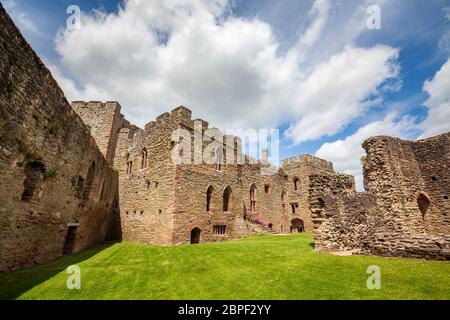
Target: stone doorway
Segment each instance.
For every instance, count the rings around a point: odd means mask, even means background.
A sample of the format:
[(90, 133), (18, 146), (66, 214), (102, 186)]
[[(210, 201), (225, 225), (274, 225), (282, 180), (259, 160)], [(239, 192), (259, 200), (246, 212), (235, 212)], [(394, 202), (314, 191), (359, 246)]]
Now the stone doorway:
[(195, 228), (191, 231), (191, 235), (190, 242), (192, 244), (198, 244), (200, 243), (201, 229), (197, 228)]
[(66, 237), (63, 252), (64, 255), (67, 255), (73, 253), (75, 247), (77, 231), (78, 227), (78, 225), (73, 224), (75, 225), (71, 225), (67, 226), (69, 227)]
[(293, 219), (291, 222), (291, 227), (290, 229), (291, 233), (303, 233), (305, 232), (304, 228), (304, 224), (303, 220), (299, 219)]

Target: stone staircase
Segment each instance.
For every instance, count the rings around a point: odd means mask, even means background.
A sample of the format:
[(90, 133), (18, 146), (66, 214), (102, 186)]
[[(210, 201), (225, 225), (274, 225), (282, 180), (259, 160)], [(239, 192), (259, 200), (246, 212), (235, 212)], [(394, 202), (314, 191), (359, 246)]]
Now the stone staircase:
[(261, 216), (256, 213), (248, 212), (246, 213), (245, 220), (246, 226), (249, 231), (254, 234), (270, 234), (275, 235), (279, 234), (279, 232), (269, 227), (269, 223)]

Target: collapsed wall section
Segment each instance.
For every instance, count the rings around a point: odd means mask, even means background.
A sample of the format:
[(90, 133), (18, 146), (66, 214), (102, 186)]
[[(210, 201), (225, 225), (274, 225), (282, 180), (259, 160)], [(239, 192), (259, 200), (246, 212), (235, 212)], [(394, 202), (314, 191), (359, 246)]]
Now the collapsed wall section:
[(311, 176), (310, 208), (315, 230), (316, 250), (335, 251), (348, 250), (365, 254), (435, 259), (450, 259), (450, 211), (448, 199), (449, 187), (450, 147), (450, 134), (443, 135), (419, 141), (405, 141), (395, 138), (382, 136), (368, 139), (364, 144), (367, 155), (364, 159), (364, 177), (366, 193), (356, 193), (350, 186), (349, 179), (341, 175), (321, 176)]

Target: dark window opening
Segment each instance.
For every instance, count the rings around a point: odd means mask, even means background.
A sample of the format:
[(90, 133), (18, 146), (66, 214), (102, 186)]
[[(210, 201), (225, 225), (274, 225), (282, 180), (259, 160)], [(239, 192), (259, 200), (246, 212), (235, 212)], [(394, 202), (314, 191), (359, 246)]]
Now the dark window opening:
[(211, 186), (207, 188), (206, 203), (206, 211), (209, 212), (211, 211), (211, 203), (214, 190), (215, 189)]
[(228, 212), (231, 210), (232, 192), (231, 188), (229, 186), (224, 190), (223, 199), (223, 210), (224, 212)]
[(271, 223), (268, 225), (269, 229), (273, 229), (273, 224)]
[(250, 211), (252, 212), (256, 212), (256, 190), (257, 190), (255, 185), (252, 185), (250, 191)]
[(267, 185), (267, 183), (264, 187), (265, 192), (267, 195), (270, 191), (270, 185)]
[(305, 231), (304, 228), (304, 224), (303, 220), (299, 219), (295, 219), (291, 221), (291, 225), (290, 230), (291, 233), (302, 233)]
[(75, 176), (77, 177), (72, 178), (72, 185), (75, 189), (75, 196), (80, 199), (82, 198), (82, 195), (84, 187), (84, 178), (80, 176)]
[(449, 198), (449, 196), (444, 196), (443, 198), (446, 200), (450, 199)]
[(68, 232), (67, 233), (63, 250), (63, 254), (66, 255), (73, 253), (75, 247), (76, 239), (77, 232), (78, 226), (69, 226)]
[(293, 215), (294, 214), (296, 214), (297, 209), (299, 206), (299, 204), (297, 203), (292, 203), (291, 206)]
[(320, 207), (320, 208), (324, 208), (325, 207), (325, 203), (323, 199), (322, 198), (318, 198), (318, 203)]
[(45, 166), (42, 162), (38, 161), (32, 161), (27, 164), (25, 170), (25, 179), (23, 183), (24, 189), (22, 193), (21, 200), (27, 202), (31, 200), (34, 196), (35, 192), (43, 178), (43, 174), (46, 172)]
[(217, 226), (213, 226), (213, 234), (216, 235), (225, 235), (226, 233), (226, 226), (224, 225), (215, 225)]
[(126, 172), (127, 174), (131, 174), (132, 172), (132, 161), (128, 161), (127, 164), (127, 168)]
[(193, 244), (199, 244), (200, 242), (201, 233), (201, 229), (197, 228), (193, 228), (195, 229), (192, 229), (191, 234), (190, 243)]
[(423, 218), (425, 218), (425, 216), (428, 210), (431, 203), (430, 199), (425, 195), (422, 193), (420, 193), (417, 200), (418, 206)]
[(433, 176), (430, 178), (434, 181), (437, 181), (437, 177)]
[(141, 153), (141, 169), (147, 168), (148, 154), (147, 150), (144, 148)]
[(300, 184), (300, 179), (298, 178), (294, 178), (294, 190), (297, 191), (299, 190)]

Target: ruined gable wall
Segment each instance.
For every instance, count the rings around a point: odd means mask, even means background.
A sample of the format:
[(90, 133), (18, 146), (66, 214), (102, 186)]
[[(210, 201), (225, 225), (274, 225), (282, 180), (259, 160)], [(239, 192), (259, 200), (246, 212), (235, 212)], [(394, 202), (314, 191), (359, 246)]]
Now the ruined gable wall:
[(310, 197), (310, 208), (311, 216), (314, 227), (315, 249), (321, 251), (342, 251), (353, 250), (361, 252), (367, 252), (367, 247), (371, 240), (375, 227), (383, 222), (377, 208), (375, 197), (368, 193), (356, 193), (354, 189), (354, 177), (342, 174), (334, 174), (332, 175), (313, 175), (309, 177), (310, 181), (309, 191)]
[[(364, 144), (367, 154), (364, 167), (366, 189), (376, 196), (379, 209), (385, 220), (385, 228), (377, 228), (372, 247), (372, 254), (438, 259), (450, 259), (450, 213), (449, 200), (445, 198), (450, 192), (449, 188), (450, 144), (449, 133), (419, 141), (406, 141), (389, 137), (374, 137), (367, 140)], [(421, 193), (431, 201), (427, 210), (421, 211), (418, 200)]]
[[(444, 198), (450, 195), (450, 174), (448, 170), (450, 166), (450, 144), (449, 133), (437, 137), (415, 142), (386, 137), (375, 137), (367, 140), (364, 144), (367, 154), (364, 167), (366, 190), (374, 194), (377, 198), (377, 203), (389, 224), (390, 230), (410, 235), (427, 234), (450, 234), (450, 201)], [(421, 192), (430, 199), (431, 203), (424, 216), (419, 207), (418, 198)]]
[[(372, 137), (363, 144), (368, 154), (364, 161), (364, 170), (366, 193), (355, 193), (347, 179), (338, 175), (311, 177), (311, 214), (315, 227), (316, 249), (329, 251), (352, 250), (367, 254), (437, 259), (450, 259), (449, 208), (446, 196), (448, 192), (449, 142), (449, 133), (440, 136), (414, 142), (388, 137)], [(425, 213), (420, 209), (418, 199), (421, 193), (430, 198), (431, 202)]]
[[(84, 124), (72, 109), (51, 74), (24, 39), (0, 4), (0, 99), (0, 272), (32, 265), (60, 256), (63, 252), (69, 223), (78, 223), (74, 252), (98, 243), (111, 236), (108, 225), (114, 212), (114, 203), (117, 187), (117, 173), (111, 170)], [(90, 192), (85, 193), (79, 179), (87, 181), (87, 174), (93, 161), (95, 165)], [(89, 195), (86, 200), (82, 200), (84, 194)]]
[(107, 102), (105, 103), (92, 101), (90, 102), (77, 101), (72, 103), (72, 107), (90, 130), (99, 148), (104, 155), (107, 161), (112, 165), (115, 156), (115, 152), (117, 145), (118, 134), (123, 125), (123, 117), (120, 112), (121, 106), (116, 102)]

